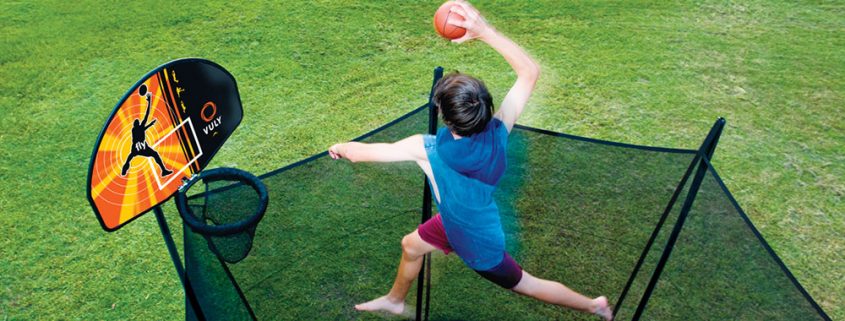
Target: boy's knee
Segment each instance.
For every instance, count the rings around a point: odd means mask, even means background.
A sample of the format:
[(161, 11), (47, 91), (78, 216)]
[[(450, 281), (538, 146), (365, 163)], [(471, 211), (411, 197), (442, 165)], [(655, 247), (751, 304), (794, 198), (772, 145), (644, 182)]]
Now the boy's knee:
[(411, 233), (404, 236), (401, 241), (401, 245), (404, 253), (410, 257), (414, 258), (419, 256), (418, 244), (414, 233)]
[(537, 279), (528, 273), (523, 271), (522, 276), (518, 284), (511, 289), (516, 292), (525, 295), (532, 296), (536, 291), (537, 284)]

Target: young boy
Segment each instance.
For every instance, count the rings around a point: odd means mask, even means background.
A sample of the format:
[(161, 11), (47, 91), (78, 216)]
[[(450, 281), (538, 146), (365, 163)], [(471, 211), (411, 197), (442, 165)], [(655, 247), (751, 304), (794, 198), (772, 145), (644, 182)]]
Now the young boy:
[(517, 81), (505, 97), (498, 112), (493, 113), (492, 97), (482, 82), (469, 76), (455, 73), (445, 76), (435, 85), (433, 101), (441, 114), (446, 128), (441, 128), (436, 135), (415, 135), (390, 144), (367, 144), (354, 142), (332, 145), (328, 152), (333, 159), (345, 158), (353, 162), (383, 162), (416, 161), (428, 178), (440, 212), (402, 239), (403, 254), (393, 286), (387, 295), (355, 306), (358, 311), (384, 311), (395, 314), (403, 314), (405, 307), (404, 301), (411, 285), (418, 275), (424, 255), (438, 249), (447, 254), (453, 251), (471, 268), (483, 277), (505, 288), (546, 302), (596, 314), (607, 320), (612, 320), (611, 310), (605, 297), (590, 299), (557, 282), (537, 278), (524, 271), (505, 250), (504, 235), (497, 207), (492, 194), (505, 169), (507, 137), (530, 97), (539, 76), (539, 67), (523, 49), (498, 32), (484, 20), (477, 10), (465, 1), (458, 1), (452, 12), (465, 18), (463, 22), (452, 23), (467, 30), (466, 36), (452, 41), (459, 43), (472, 39), (478, 39), (488, 44), (505, 58), (517, 74)]

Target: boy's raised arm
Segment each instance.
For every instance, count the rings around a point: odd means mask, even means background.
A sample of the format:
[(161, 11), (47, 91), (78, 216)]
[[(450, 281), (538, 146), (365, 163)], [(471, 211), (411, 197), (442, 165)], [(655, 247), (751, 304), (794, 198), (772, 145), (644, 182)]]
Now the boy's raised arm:
[(539, 65), (519, 46), (490, 26), (477, 10), (466, 1), (458, 0), (459, 6), (452, 7), (452, 12), (464, 17), (464, 21), (449, 22), (450, 24), (467, 29), (466, 35), (452, 42), (460, 43), (476, 38), (486, 43), (503, 56), (517, 74), (517, 80), (505, 97), (495, 116), (506, 124), (508, 131), (510, 131), (522, 112), (533, 90), (540, 73)]
[(423, 136), (419, 135), (414, 135), (393, 143), (374, 143), (370, 144), (357, 142), (352, 142), (337, 144), (330, 147), (328, 151), (330, 156), (334, 159), (345, 158), (353, 162), (388, 162), (411, 161), (423, 161), (427, 159), (424, 147)]

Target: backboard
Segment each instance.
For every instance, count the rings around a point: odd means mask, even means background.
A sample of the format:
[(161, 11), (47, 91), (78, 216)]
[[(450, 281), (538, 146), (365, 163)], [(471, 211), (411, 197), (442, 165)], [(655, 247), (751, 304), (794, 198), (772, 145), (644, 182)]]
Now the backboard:
[(114, 231), (170, 198), (183, 183), (183, 179), (201, 171), (240, 123), (243, 113), (235, 79), (228, 71), (211, 61), (191, 58), (169, 62), (148, 73), (127, 92), (113, 110), (95, 144), (88, 175), (88, 198), (103, 228), (108, 231)]

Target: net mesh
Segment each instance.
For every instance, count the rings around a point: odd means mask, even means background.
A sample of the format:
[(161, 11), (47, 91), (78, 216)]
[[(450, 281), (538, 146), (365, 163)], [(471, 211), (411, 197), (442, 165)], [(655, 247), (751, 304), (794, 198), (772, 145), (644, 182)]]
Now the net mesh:
[[(269, 174), (263, 178), (271, 200), (266, 214), (255, 233), (250, 254), (234, 265), (223, 262), (210, 251), (204, 238), (186, 229), (185, 244), (187, 272), (207, 319), (275, 319), (294, 320), (383, 319), (383, 316), (356, 312), (352, 305), (384, 295), (391, 287), (401, 255), (400, 239), (420, 224), (424, 177), (414, 163), (368, 164), (333, 160), (322, 154)], [(615, 304), (631, 279), (631, 286), (619, 308), (619, 321), (632, 318), (686, 198), (695, 151), (642, 148), (589, 140), (519, 127), (509, 137), (508, 169), (495, 195), (500, 209), (509, 252), (532, 275), (558, 281), (588, 296), (606, 295)], [(769, 319), (769, 315), (816, 317), (808, 303), (765, 251), (719, 185), (705, 179), (702, 200), (697, 203), (643, 317), (650, 320), (689, 319)], [(431, 259), (428, 320), (594, 320), (593, 316), (538, 302), (501, 289), (466, 268), (458, 257), (435, 252)], [(390, 142), (427, 131), (428, 110), (423, 107), (362, 140), (366, 142)], [(768, 314), (750, 314), (749, 307), (769, 308)], [(406, 302), (414, 305), (417, 291), (413, 287)], [(702, 266), (699, 261), (707, 257), (720, 258)], [(644, 252), (641, 268), (631, 276)], [(408, 307), (411, 317), (416, 308)], [(742, 281), (748, 285), (730, 285)], [(748, 294), (763, 291), (770, 294)]]
[(732, 200), (713, 169), (709, 167), (668, 261), (646, 306), (642, 319), (651, 320), (825, 320), (807, 299), (759, 238), (745, 216)]
[[(249, 256), (239, 263), (227, 265), (258, 319), (315, 320), (353, 319), (362, 316), (352, 308), (354, 304), (379, 296), (391, 286), (401, 254), (400, 238), (420, 224), (422, 197), (423, 175), (414, 163), (372, 164), (333, 161), (325, 155), (263, 179), (271, 201), (255, 235), (255, 242)], [(409, 133), (423, 133), (427, 127), (427, 114), (421, 112), (370, 137), (367, 141), (388, 141)], [(208, 262), (204, 268), (220, 271), (219, 262)], [(416, 289), (412, 288), (408, 302), (415, 302)], [(214, 272), (214, 279), (226, 274)]]

